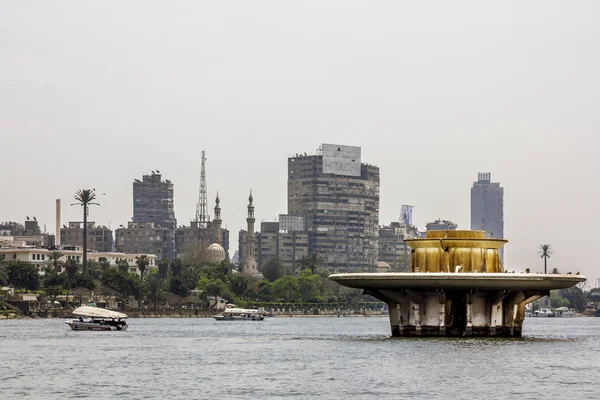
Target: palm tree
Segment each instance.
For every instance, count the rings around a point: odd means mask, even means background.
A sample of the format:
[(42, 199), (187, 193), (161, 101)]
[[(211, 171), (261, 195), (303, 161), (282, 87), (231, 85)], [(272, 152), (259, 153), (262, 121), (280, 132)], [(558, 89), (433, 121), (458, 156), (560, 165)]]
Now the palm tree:
[(152, 302), (154, 311), (156, 309), (157, 303), (163, 302), (166, 298), (164, 290), (164, 283), (162, 279), (155, 274), (151, 274), (146, 282), (146, 292), (148, 299)]
[(67, 292), (66, 299), (66, 304), (68, 304), (68, 297), (74, 282), (79, 271), (80, 264), (74, 259), (69, 259), (65, 264), (64, 272), (66, 275)]
[(53, 251), (48, 254), (49, 260), (49, 264), (53, 266), (54, 270), (56, 273), (60, 273), (62, 267), (64, 263), (60, 260), (64, 255), (65, 254), (59, 251)]
[(147, 255), (141, 255), (138, 257), (136, 257), (136, 263), (138, 268), (140, 272), (141, 279), (145, 278), (144, 277), (144, 273), (149, 265), (150, 264), (150, 260), (148, 259)]
[(83, 208), (83, 258), (82, 262), (83, 266), (83, 273), (86, 274), (87, 272), (87, 224), (88, 206), (93, 205), (100, 205), (92, 201), (96, 199), (95, 189), (84, 189), (76, 192), (75, 199), (78, 202), (71, 205), (81, 205)]
[(538, 254), (541, 256), (539, 257), (544, 259), (544, 274), (548, 273), (547, 272), (547, 259), (552, 257), (553, 252), (550, 244), (544, 244), (539, 246), (539, 250)]
[(314, 252), (312, 253), (311, 253), (307, 256), (302, 257), (298, 262), (301, 266), (301, 269), (304, 269), (309, 268), (313, 274), (314, 274), (317, 269), (325, 260), (316, 253)]

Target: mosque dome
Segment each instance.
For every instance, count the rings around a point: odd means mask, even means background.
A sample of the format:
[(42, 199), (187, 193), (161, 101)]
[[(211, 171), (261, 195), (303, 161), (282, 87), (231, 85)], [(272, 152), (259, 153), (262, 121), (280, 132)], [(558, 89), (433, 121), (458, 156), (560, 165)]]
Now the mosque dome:
[(226, 254), (225, 250), (222, 246), (217, 243), (212, 243), (206, 250), (205, 257), (207, 262), (214, 263), (218, 263), (226, 259)]

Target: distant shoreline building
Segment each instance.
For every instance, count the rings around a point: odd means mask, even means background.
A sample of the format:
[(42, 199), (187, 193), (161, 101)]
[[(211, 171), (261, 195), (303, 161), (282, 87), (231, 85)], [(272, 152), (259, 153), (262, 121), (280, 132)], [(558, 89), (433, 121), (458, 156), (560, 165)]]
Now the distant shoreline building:
[(163, 242), (161, 252), (162, 256), (170, 260), (176, 256), (175, 233), (177, 226), (177, 222), (174, 211), (174, 186), (172, 182), (168, 180), (163, 181), (160, 171), (152, 171), (152, 175), (143, 175), (142, 181), (135, 179), (133, 185), (133, 217), (132, 222), (139, 224), (145, 224), (152, 223), (156, 229), (160, 228), (164, 230)]
[(288, 158), (288, 215), (304, 217), (309, 238), (309, 251), (314, 252), (324, 259), (323, 266), (332, 271), (365, 271), (377, 269), (378, 256), (379, 204), (380, 188), (380, 172), (378, 167), (361, 162), (361, 147), (327, 144), (323, 144), (316, 155), (298, 155)]
[[(471, 230), (481, 230), (486, 231), (486, 235), (491, 238), (496, 238), (500, 239), (504, 238), (503, 200), (504, 196), (504, 188), (497, 182), (491, 182), (491, 173), (479, 173), (477, 181), (473, 183), (471, 190)], [(503, 249), (499, 249), (500, 258), (503, 259)]]
[(451, 221), (447, 220), (444, 220), (438, 219), (434, 221), (426, 224), (426, 231), (439, 230), (445, 231), (450, 230), (456, 230), (458, 226), (457, 224)]
[[(298, 260), (309, 254), (308, 249), (308, 234), (304, 228), (303, 218), (281, 214), (279, 217), (279, 222), (262, 222), (260, 232), (255, 233), (256, 240), (255, 247), (255, 251), (258, 269), (261, 271), (265, 263), (271, 259), (275, 258), (279, 259), (284, 270), (289, 272), (294, 270)], [(242, 240), (248, 232), (244, 230), (240, 232), (240, 248), (239, 252), (243, 255), (246, 250), (245, 244)]]
[[(103, 252), (110, 252), (114, 250), (113, 231), (104, 226), (98, 226), (93, 222), (87, 222), (87, 249), (92, 251)], [(83, 242), (83, 222), (69, 222), (68, 227), (64, 227), (60, 229), (61, 242), (63, 246), (81, 246)]]

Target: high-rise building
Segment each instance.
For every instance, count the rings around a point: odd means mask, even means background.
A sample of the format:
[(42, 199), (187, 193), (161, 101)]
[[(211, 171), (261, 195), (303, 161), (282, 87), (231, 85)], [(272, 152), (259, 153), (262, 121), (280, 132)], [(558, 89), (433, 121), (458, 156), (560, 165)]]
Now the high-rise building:
[(288, 215), (303, 216), (309, 236), (309, 250), (316, 253), (324, 259), (323, 267), (340, 271), (373, 270), (377, 267), (378, 249), (379, 189), (380, 188), (379, 167), (361, 163), (361, 147), (323, 144), (316, 155), (298, 155), (288, 158)]
[(142, 181), (135, 179), (133, 186), (133, 222), (140, 224), (152, 223), (157, 228), (161, 228), (166, 230), (162, 251), (162, 255), (168, 259), (172, 259), (176, 256), (175, 233), (177, 223), (174, 211), (174, 192), (173, 183), (168, 180), (162, 181), (160, 171), (152, 171), (152, 175), (143, 175)]
[[(474, 182), (471, 191), (471, 230), (485, 230), (487, 236), (493, 238), (504, 238), (503, 206), (504, 188), (497, 182), (491, 182), (491, 173), (478, 173), (478, 181)], [(503, 260), (503, 249), (499, 249), (499, 255)]]
[[(104, 226), (96, 226), (95, 222), (91, 222), (87, 221), (87, 249), (92, 251), (101, 252), (109, 252), (113, 251), (113, 231)], [(83, 222), (69, 222), (68, 227), (64, 227), (60, 229), (61, 245), (74, 246), (82, 246), (83, 242)]]

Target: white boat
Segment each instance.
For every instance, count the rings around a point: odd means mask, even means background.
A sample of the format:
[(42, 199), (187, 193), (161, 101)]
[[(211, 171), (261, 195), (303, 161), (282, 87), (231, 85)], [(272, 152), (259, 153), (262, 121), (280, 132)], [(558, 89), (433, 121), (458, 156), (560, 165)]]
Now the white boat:
[(72, 314), (80, 317), (69, 321), (65, 321), (71, 328), (72, 330), (81, 331), (126, 331), (128, 327), (125, 320), (127, 316), (126, 314), (101, 308), (86, 306), (81, 306), (73, 311)]
[(575, 317), (576, 315), (576, 313), (572, 310), (571, 310), (567, 307), (560, 307), (554, 310), (555, 317)]
[(265, 319), (266, 313), (261, 308), (257, 309), (246, 309), (231, 307), (227, 307), (222, 314), (215, 315), (214, 318), (218, 321), (261, 321)]
[(534, 311), (533, 316), (536, 317), (554, 317), (555, 315), (550, 308), (542, 308), (539, 310)]

